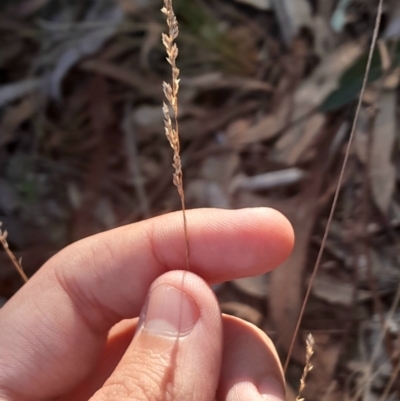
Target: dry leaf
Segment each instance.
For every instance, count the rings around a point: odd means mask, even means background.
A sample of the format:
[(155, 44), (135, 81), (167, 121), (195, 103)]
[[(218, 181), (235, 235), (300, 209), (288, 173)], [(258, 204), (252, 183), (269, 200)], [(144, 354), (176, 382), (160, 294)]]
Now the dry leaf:
[(187, 185), (185, 191), (185, 196), (187, 200), (192, 206), (197, 207), (207, 207), (227, 209), (231, 207), (230, 203), (230, 199), (225, 191), (219, 183), (202, 179), (197, 180), (190, 180)]
[(230, 187), (230, 192), (235, 192), (239, 189), (250, 190), (252, 191), (263, 190), (291, 185), (300, 182), (305, 176), (305, 172), (302, 170), (296, 167), (287, 169), (269, 172), (250, 177), (240, 174), (233, 178)]
[(31, 78), (33, 79), (28, 79), (14, 83), (9, 84), (0, 86), (0, 107), (1, 107), (27, 94), (35, 91), (41, 87), (42, 83), (42, 79)]
[(215, 156), (209, 156), (204, 162), (201, 168), (201, 175), (202, 179), (198, 180), (190, 180), (185, 191), (188, 201), (199, 207), (204, 207), (231, 208), (231, 198), (228, 186), (229, 186), (233, 174), (237, 167), (239, 162), (239, 158), (237, 154), (232, 152), (228, 154), (222, 154)]
[(116, 64), (99, 60), (89, 60), (82, 63), (81, 67), (83, 70), (95, 72), (118, 81), (126, 84), (140, 91), (145, 96), (149, 96), (157, 98), (157, 99), (162, 97), (162, 91), (158, 88), (162, 85), (155, 82), (148, 82), (141, 77), (138, 73), (133, 70), (128, 70)]
[(342, 73), (352, 64), (363, 51), (362, 45), (355, 43), (351, 43), (342, 46), (326, 58), (308, 79), (303, 82), (294, 94), (292, 122), (296, 122), (292, 127), (284, 133), (277, 143), (274, 159), (279, 162), (290, 164), (298, 160), (298, 158), (311, 142), (323, 123), (324, 116), (318, 114), (305, 119), (305, 117), (317, 109), (323, 101), (337, 86)]
[(10, 107), (6, 110), (2, 119), (0, 123), (0, 145), (3, 145), (13, 139), (13, 135), (16, 129), (25, 121), (32, 116), (38, 106), (38, 102), (33, 99), (29, 97), (25, 99), (15, 106)]
[(373, 140), (371, 154), (371, 187), (374, 200), (381, 211), (385, 214), (387, 214), (390, 203), (392, 199), (396, 180), (396, 172), (395, 167), (392, 162), (392, 157), (394, 149), (394, 144), (396, 136), (396, 101), (397, 97), (395, 91), (383, 93), (379, 102), (379, 113), (376, 119), (373, 134)]
[(262, 299), (266, 297), (267, 293), (268, 276), (264, 274), (259, 276), (242, 278), (240, 279), (233, 280), (232, 283), (235, 287), (244, 293), (253, 297)]
[[(296, 239), (293, 251), (290, 257), (277, 269), (271, 272), (268, 289), (268, 301), (270, 306), (271, 316), (279, 335), (279, 341), (285, 350), (289, 348), (299, 314), (302, 300), (302, 295), (303, 271), (306, 265), (308, 246), (315, 220), (317, 211), (314, 205), (316, 201), (313, 196), (308, 199), (293, 199), (292, 204), (288, 203), (283, 211), (287, 216), (293, 225)], [(297, 340), (293, 352), (292, 357), (302, 365), (305, 363), (305, 358), (303, 346)]]
[(228, 140), (230, 145), (234, 147), (239, 147), (264, 140), (268, 140), (273, 138), (278, 135), (281, 130), (288, 124), (287, 117), (289, 111), (290, 103), (289, 98), (284, 99), (275, 113), (267, 115), (251, 126), (246, 131), (242, 130), (232, 130), (228, 132)]
[(240, 147), (240, 146), (246, 139), (248, 134), (250, 122), (248, 119), (238, 119), (234, 121), (230, 124), (226, 130), (226, 137), (229, 144), (234, 148)]
[(338, 4), (332, 17), (331, 22), (332, 29), (336, 32), (340, 32), (342, 31), (344, 27), (346, 22), (346, 18), (347, 8), (350, 2), (350, 0), (340, 0)]
[[(332, 52), (335, 47), (335, 38), (329, 25), (328, 21), (320, 15), (316, 15), (313, 19), (313, 29), (315, 37), (315, 44), (314, 46), (316, 54), (322, 59), (328, 56), (330, 52)], [(329, 4), (326, 0), (322, 4)]]
[(72, 239), (77, 240), (93, 234), (101, 229), (96, 213), (102, 187), (109, 168), (107, 161), (110, 150), (110, 137), (108, 134), (112, 129), (114, 116), (112, 112), (107, 81), (101, 76), (95, 76), (91, 80), (87, 88), (90, 94), (89, 110), (91, 133), (93, 137), (97, 139), (95, 148), (91, 151), (89, 159), (87, 161), (87, 170), (84, 177), (84, 187), (81, 196), (80, 208), (75, 211), (72, 230)]
[(77, 64), (80, 60), (97, 52), (104, 44), (117, 30), (119, 24), (122, 19), (123, 15), (120, 9), (117, 8), (108, 22), (108, 24), (105, 28), (97, 29), (86, 34), (71, 43), (70, 47), (62, 54), (49, 78), (49, 88), (50, 96), (56, 99), (62, 99), (61, 86), (65, 77), (72, 67)]
[(269, 10), (271, 7), (271, 0), (236, 0), (237, 2), (245, 4), (253, 7), (260, 10)]
[(234, 172), (237, 168), (239, 164), (239, 157), (236, 152), (226, 154), (222, 154), (215, 156), (209, 156), (204, 162), (201, 169), (201, 174), (204, 179), (211, 180), (219, 183), (227, 189)]
[[(277, 208), (286, 215), (293, 226), (296, 240), (292, 254), (280, 267), (271, 273), (268, 291), (270, 310), (274, 325), (279, 335), (280, 344), (287, 350), (292, 342), (294, 332), (298, 320), (303, 299), (302, 295), (303, 273), (307, 263), (308, 250), (311, 236), (319, 211), (319, 204), (318, 200), (325, 177), (324, 171), (330, 166), (326, 163), (330, 150), (331, 137), (336, 133), (332, 130), (327, 130), (321, 134), (326, 140), (320, 142), (317, 151), (317, 155), (310, 170), (309, 176), (302, 186), (301, 192), (294, 198), (284, 204), (284, 208)], [(304, 351), (296, 337), (294, 345), (292, 356), (304, 366)], [(320, 169), (323, 164), (325, 169)]]
[[(286, 162), (288, 155), (301, 141), (303, 136), (310, 135), (310, 130), (305, 127), (310, 123), (308, 118), (304, 118), (318, 108), (329, 94), (336, 89), (340, 78), (343, 72), (362, 54), (363, 48), (361, 44), (357, 43), (351, 43), (342, 46), (328, 56), (320, 65), (309, 78), (302, 83), (294, 95), (293, 106), (292, 121), (297, 123), (292, 128), (286, 131), (278, 141), (274, 158), (278, 161)], [(310, 124), (311, 125), (317, 124), (317, 119)]]
[[(351, 306), (353, 303), (354, 285), (351, 283), (345, 282), (325, 273), (320, 272), (315, 279), (312, 291), (315, 296), (331, 304), (336, 305)], [(364, 301), (370, 299), (371, 295), (369, 291), (361, 290), (357, 290), (357, 301)]]
[(298, 118), (306, 115), (316, 107), (320, 105), (323, 101), (331, 92), (337, 88), (338, 82), (344, 71), (346, 71), (363, 52), (363, 46), (359, 43), (349, 43), (340, 47), (334, 52), (329, 55), (318, 67), (308, 79), (303, 82), (295, 94), (296, 115), (294, 117), (294, 121)]
[(395, 6), (395, 10), (392, 12), (388, 13), (389, 21), (386, 28), (384, 33), (383, 36), (385, 39), (391, 39), (389, 38), (395, 39), (400, 37), (400, 3), (396, 2), (398, 3)]
[(13, 187), (5, 180), (0, 177), (0, 214), (10, 215), (18, 209), (21, 205), (21, 200), (19, 196)]
[(314, 142), (316, 137), (325, 124), (326, 117), (319, 113), (313, 115), (300, 124), (297, 130), (291, 130), (292, 134), (296, 133), (296, 135), (288, 136), (290, 135), (284, 135), (281, 140), (277, 143), (273, 157), (290, 166), (296, 164), (310, 146)]
[(46, 5), (50, 0), (24, 0), (18, 4), (15, 8), (17, 13), (21, 16), (26, 17), (31, 15), (38, 11), (38, 10)]
[(161, 112), (160, 114), (160, 109), (159, 105), (156, 106), (145, 105), (139, 106), (132, 112), (132, 117), (135, 122), (140, 126), (145, 127), (151, 127), (156, 129), (161, 132), (160, 127), (163, 128), (163, 116)]
[(197, 88), (203, 90), (221, 88), (237, 88), (241, 90), (249, 90), (264, 91), (269, 93), (272, 92), (273, 88), (270, 83), (246, 77), (234, 76), (226, 76), (220, 72), (210, 72), (204, 74), (192, 77), (182, 77), (181, 84), (182, 87), (188, 87)]
[(350, 400), (350, 396), (344, 393), (342, 389), (340, 387), (338, 382), (334, 380), (333, 380), (327, 388), (326, 392), (322, 398), (321, 397), (321, 401), (329, 401), (346, 400)]
[(312, 16), (310, 3), (306, 0), (272, 0), (272, 3), (278, 18), (282, 34), (287, 45), (290, 45), (294, 37), (298, 32), (301, 27), (310, 26), (312, 22)]
[(356, 134), (354, 138), (354, 147), (357, 156), (360, 161), (365, 164), (367, 162), (368, 152), (368, 123), (369, 119), (367, 111), (361, 108), (358, 121)]
[(256, 309), (246, 304), (238, 302), (232, 302), (225, 302), (221, 304), (221, 312), (238, 317), (251, 323), (258, 327), (260, 327), (263, 319), (263, 315)]
[(151, 6), (153, 5), (151, 4), (156, 2), (153, 0), (117, 0), (118, 3), (122, 10), (127, 14), (134, 14), (143, 9)]

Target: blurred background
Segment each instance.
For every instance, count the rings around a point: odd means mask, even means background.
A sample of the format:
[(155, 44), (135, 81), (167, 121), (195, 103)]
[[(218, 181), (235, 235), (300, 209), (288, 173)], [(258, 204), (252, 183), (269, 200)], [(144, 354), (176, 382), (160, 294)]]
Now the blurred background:
[[(226, 283), (215, 288), (224, 311), (246, 319), (264, 329), (276, 343), (283, 359), (286, 355), (304, 295), (321, 242), (342, 165), (362, 81), (377, 10), (378, 0), (173, 0), (180, 27), (178, 66), (181, 70), (180, 109), (180, 132), (187, 207), (238, 208), (269, 205), (283, 212), (294, 225), (297, 241), (291, 259), (270, 275)], [(166, 29), (159, 0), (0, 0), (0, 220), (9, 234), (10, 245), (30, 277), (47, 259), (69, 243), (101, 231), (180, 209), (180, 201), (172, 182), (172, 152), (164, 133), (161, 107), (163, 98), (162, 81), (171, 79), (160, 37)], [(313, 370), (304, 393), (308, 400), (400, 400), (400, 309), (398, 305), (400, 274), (400, 167), (398, 126), (400, 43), (400, 1), (386, 0), (380, 33), (355, 138), (328, 241), (294, 351), (288, 375), (288, 399), (294, 399), (305, 358), (304, 337), (311, 331), (316, 341)], [(3, 251), (0, 255), (0, 299), (3, 304), (23, 283)]]

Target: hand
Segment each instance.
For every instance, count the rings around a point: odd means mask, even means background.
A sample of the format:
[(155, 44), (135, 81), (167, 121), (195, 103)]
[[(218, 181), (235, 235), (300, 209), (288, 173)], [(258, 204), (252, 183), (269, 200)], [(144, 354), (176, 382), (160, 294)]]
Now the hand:
[(261, 208), (234, 211), (205, 209), (188, 211), (191, 272), (184, 272), (186, 265), (181, 213), (174, 213), (120, 228), (85, 239), (66, 248), (45, 264), (15, 296), (0, 311), (0, 401), (84, 400), (101, 401), (161, 401), (284, 400), (284, 381), (279, 361), (273, 346), (265, 334), (253, 326), (239, 319), (221, 315), (217, 301), (208, 284), (261, 274), (275, 267), (286, 259), (292, 248), (293, 232), (287, 220), (275, 210)]

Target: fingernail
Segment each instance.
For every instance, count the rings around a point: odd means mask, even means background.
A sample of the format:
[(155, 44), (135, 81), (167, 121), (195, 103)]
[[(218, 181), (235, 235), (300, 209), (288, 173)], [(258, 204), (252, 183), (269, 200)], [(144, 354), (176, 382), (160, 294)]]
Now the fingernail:
[(200, 314), (199, 310), (194, 300), (188, 295), (172, 286), (162, 284), (151, 290), (144, 315), (144, 322), (143, 329), (152, 334), (175, 337), (179, 337), (187, 335), (191, 332), (194, 326), (199, 318)]
[(259, 386), (259, 391), (263, 398), (269, 401), (285, 401), (286, 397), (286, 394), (284, 386), (281, 382), (271, 377), (267, 377)]

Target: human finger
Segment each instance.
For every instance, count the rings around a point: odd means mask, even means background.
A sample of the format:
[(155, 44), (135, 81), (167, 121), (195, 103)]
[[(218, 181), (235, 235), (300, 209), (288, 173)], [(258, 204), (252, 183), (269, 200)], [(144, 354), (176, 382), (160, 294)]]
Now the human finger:
[[(111, 327), (121, 320), (138, 316), (150, 284), (159, 276), (169, 270), (185, 268), (185, 246), (182, 234), (181, 213), (175, 213), (117, 229), (86, 239), (70, 246), (50, 260), (6, 306), (0, 310), (0, 353), (4, 362), (0, 377), (0, 395), (6, 400), (40, 400), (62, 395), (83, 380), (92, 370), (107, 341), (107, 334)], [(283, 261), (290, 253), (293, 241), (293, 233), (289, 223), (281, 214), (270, 209), (261, 208), (234, 211), (216, 210), (196, 210), (188, 212), (191, 269), (209, 282), (215, 282), (264, 273)]]
[(157, 279), (152, 285), (142, 313), (137, 333), (115, 370), (101, 388), (90, 401), (118, 401), (134, 399), (138, 401), (163, 400), (214, 401), (219, 376), (222, 352), (222, 327), (221, 316), (217, 299), (207, 284), (198, 276), (188, 272), (177, 271), (167, 273)]
[[(224, 337), (223, 344), (223, 359), (218, 390), (218, 401), (255, 401), (259, 400), (284, 401), (284, 380), (281, 365), (273, 343), (268, 336), (253, 325), (235, 317), (223, 314), (222, 321)], [(100, 388), (116, 367), (131, 343), (136, 329), (137, 319), (117, 325), (112, 331), (107, 350), (103, 356), (100, 366), (75, 392), (66, 396), (62, 401), (67, 400), (85, 401)], [(207, 340), (208, 336), (206, 334), (202, 340)], [(201, 347), (201, 341), (195, 345)]]
[(285, 401), (285, 385), (283, 372), (280, 361), (272, 342), (266, 334), (255, 326), (235, 317), (224, 315), (223, 318), (224, 336), (223, 340), (224, 344), (223, 359), (221, 370), (220, 384), (218, 390), (217, 397), (217, 401)]

